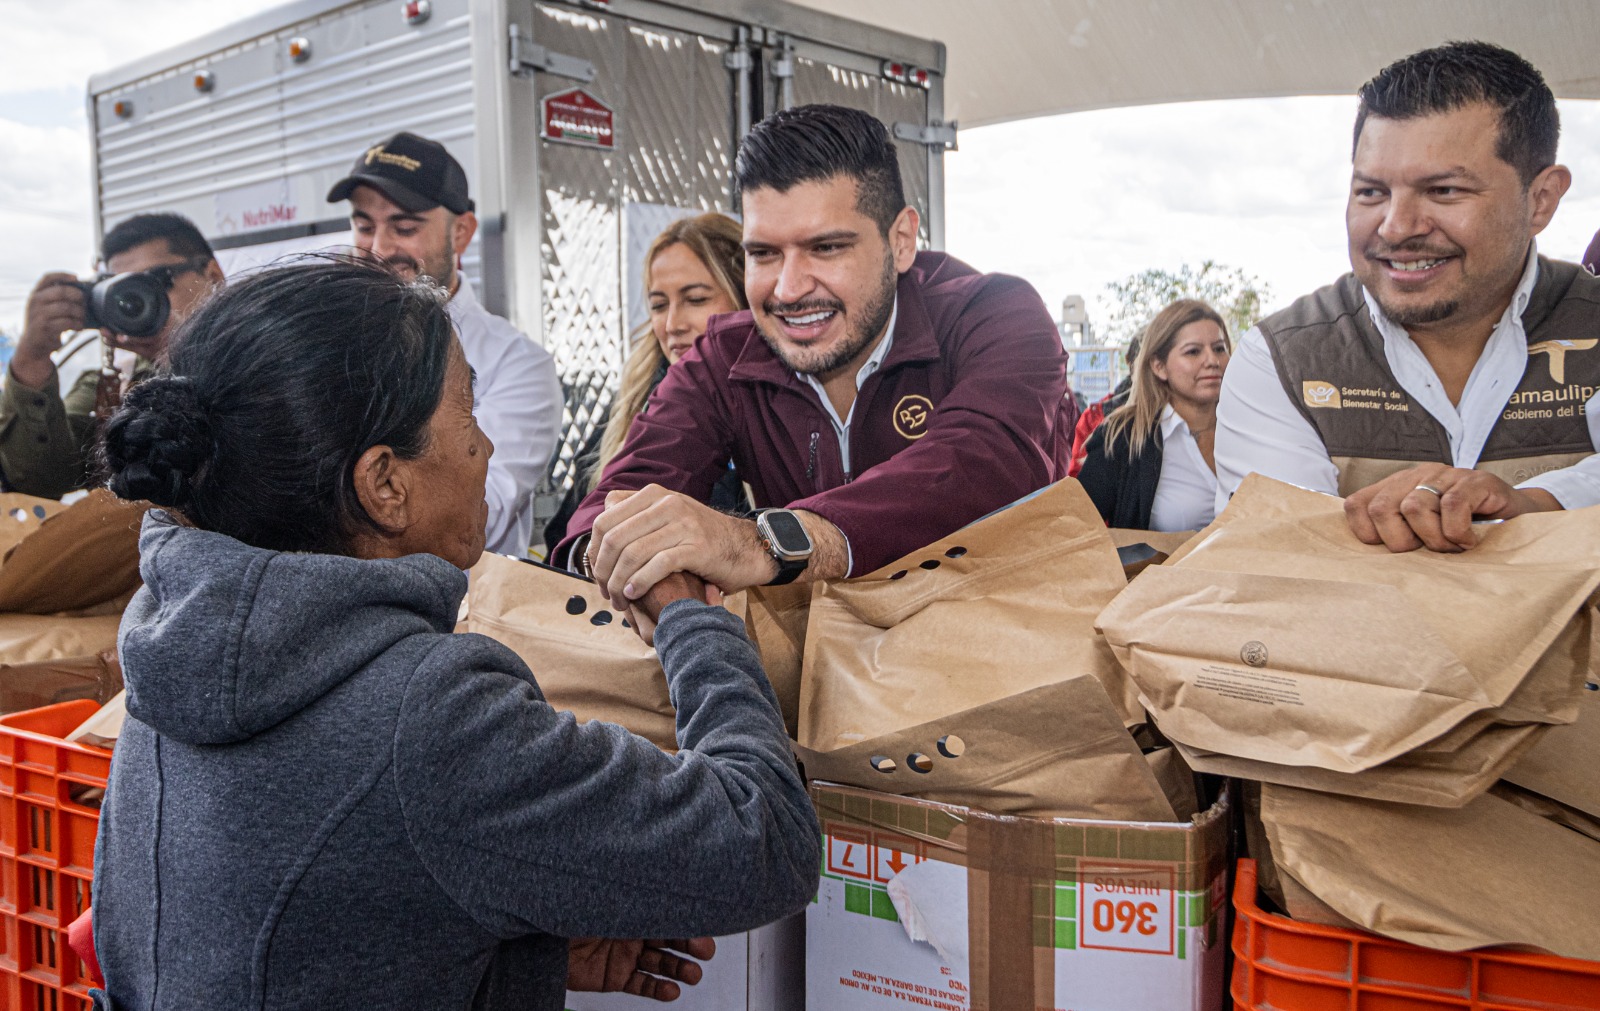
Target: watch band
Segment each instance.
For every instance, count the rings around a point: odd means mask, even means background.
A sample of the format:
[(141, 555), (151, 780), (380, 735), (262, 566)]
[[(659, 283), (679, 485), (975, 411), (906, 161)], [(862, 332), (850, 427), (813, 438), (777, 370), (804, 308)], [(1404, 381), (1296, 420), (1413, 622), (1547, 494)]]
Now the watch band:
[(772, 586), (780, 586), (793, 582), (809, 566), (809, 557), (803, 559), (786, 561), (773, 555), (779, 566), (777, 575), (763, 585)]

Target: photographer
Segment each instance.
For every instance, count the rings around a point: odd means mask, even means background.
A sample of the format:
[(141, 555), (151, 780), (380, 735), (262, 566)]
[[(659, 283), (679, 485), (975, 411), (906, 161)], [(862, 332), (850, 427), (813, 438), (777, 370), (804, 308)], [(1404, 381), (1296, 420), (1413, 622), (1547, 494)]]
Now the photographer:
[[(86, 328), (87, 295), (73, 274), (51, 273), (42, 277), (29, 297), (22, 334), (0, 392), (0, 478), (8, 490), (55, 499), (89, 484), (89, 451), (94, 435), (99, 369), (82, 374), (63, 398), (52, 354), (63, 346), (63, 334)], [(224, 275), (208, 243), (190, 221), (176, 214), (143, 214), (120, 223), (104, 237), (101, 260), (108, 275), (147, 272), (165, 287), (170, 309), (164, 324), (152, 335), (135, 337), (102, 328), (101, 333), (110, 346), (136, 355), (131, 374), (123, 376), (118, 394), (149, 376), (168, 339), (205, 296), (224, 282)]]

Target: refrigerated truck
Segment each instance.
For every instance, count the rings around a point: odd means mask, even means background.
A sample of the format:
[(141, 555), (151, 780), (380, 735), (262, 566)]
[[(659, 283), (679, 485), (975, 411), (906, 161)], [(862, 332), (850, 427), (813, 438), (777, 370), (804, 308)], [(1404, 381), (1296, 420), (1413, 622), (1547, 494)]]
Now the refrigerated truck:
[(632, 331), (645, 319), (640, 262), (649, 240), (676, 216), (707, 211), (738, 212), (731, 167), (738, 140), (767, 113), (792, 105), (826, 101), (870, 110), (894, 133), (909, 201), (921, 212), (925, 247), (943, 243), (943, 152), (954, 145), (955, 125), (943, 123), (944, 45), (775, 0), (540, 0), (297, 0), (92, 78), (88, 88), (97, 235), (136, 212), (175, 211), (195, 221), (231, 274), (297, 251), (349, 244), (347, 208), (324, 200), (364, 148), (403, 128), (442, 141), (465, 167), (481, 224), (463, 267), (486, 305), (551, 350), (566, 390), (566, 426), (545, 491), (557, 497), (571, 482), (572, 459), (609, 406)]

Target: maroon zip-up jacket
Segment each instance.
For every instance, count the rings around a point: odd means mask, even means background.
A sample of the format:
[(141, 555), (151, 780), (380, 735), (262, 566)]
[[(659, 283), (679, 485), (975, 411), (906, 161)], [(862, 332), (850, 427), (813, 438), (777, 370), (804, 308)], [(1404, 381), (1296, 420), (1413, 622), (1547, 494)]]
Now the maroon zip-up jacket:
[(702, 338), (669, 370), (595, 489), (581, 504), (552, 558), (563, 565), (572, 542), (590, 529), (610, 490), (635, 490), (654, 483), (704, 502), (731, 459), (761, 508), (779, 506), (811, 511), (835, 524), (849, 541), (853, 575), (870, 572), (1067, 475), (1073, 434), (1065, 352), (1054, 324), (1037, 292), (1025, 280), (980, 272), (943, 253), (922, 252), (898, 281), (898, 314), (890, 353), (857, 394), (848, 432), (853, 473), (845, 473), (837, 437), (819, 395), (779, 360), (760, 336), (748, 311), (713, 318)]

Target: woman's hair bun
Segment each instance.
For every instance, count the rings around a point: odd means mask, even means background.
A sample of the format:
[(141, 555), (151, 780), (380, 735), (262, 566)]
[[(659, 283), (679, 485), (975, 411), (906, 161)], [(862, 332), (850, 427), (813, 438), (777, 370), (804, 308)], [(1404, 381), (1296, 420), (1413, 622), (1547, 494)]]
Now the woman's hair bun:
[(202, 476), (213, 452), (210, 414), (190, 380), (181, 376), (157, 376), (135, 386), (107, 425), (103, 442), (110, 489), (122, 499), (150, 501), (157, 505), (182, 510), (191, 499), (196, 479)]

